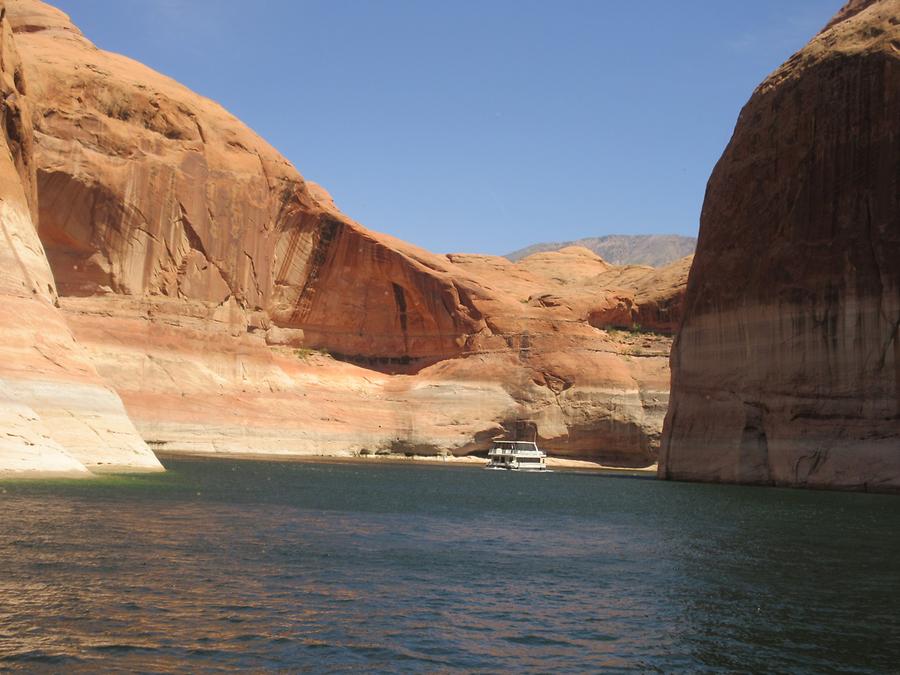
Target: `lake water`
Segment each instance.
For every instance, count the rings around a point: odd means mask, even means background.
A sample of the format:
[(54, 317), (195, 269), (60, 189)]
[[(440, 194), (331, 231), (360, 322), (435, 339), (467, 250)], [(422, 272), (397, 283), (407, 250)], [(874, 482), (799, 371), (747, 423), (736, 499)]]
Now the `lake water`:
[(168, 474), (65, 482), (0, 482), (0, 669), (193, 671), (289, 669), (295, 671), (698, 671), (884, 672), (900, 670), (900, 497), (668, 483), (629, 477), (564, 473), (518, 474), (429, 465), (167, 460)]

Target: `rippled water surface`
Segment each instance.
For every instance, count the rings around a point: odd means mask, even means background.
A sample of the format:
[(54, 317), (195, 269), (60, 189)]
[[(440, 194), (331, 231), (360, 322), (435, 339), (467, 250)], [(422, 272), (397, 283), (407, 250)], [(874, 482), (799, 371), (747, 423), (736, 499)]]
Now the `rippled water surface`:
[(100, 671), (112, 667), (153, 671), (252, 670), (529, 671), (648, 670), (872, 672), (900, 670), (900, 501), (898, 497), (666, 483), (627, 477), (562, 473), (512, 474), (459, 467), (168, 460), (168, 474), (74, 482), (0, 483), (0, 668)]

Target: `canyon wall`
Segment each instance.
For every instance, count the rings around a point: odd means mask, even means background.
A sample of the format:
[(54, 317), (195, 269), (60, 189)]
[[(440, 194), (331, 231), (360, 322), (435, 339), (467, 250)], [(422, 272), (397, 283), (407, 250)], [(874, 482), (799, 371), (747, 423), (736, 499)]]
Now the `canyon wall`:
[(853, 0), (814, 39), (759, 86), (740, 115), (734, 135), (711, 176), (703, 208), (698, 246), (688, 285), (683, 323), (672, 352), (672, 399), (666, 422), (658, 473), (662, 478), (886, 491), (900, 490), (900, 107), (900, 0)]
[(170, 452), (318, 454), (378, 453), (463, 454), (486, 449), (492, 438), (524, 419), (534, 422), (539, 440), (554, 454), (638, 466), (654, 462), (668, 398), (667, 354), (680, 315), (689, 259), (661, 269), (611, 265), (579, 247), (530, 257), (517, 264), (490, 256), (436, 255), (365, 228), (342, 213), (324, 189), (305, 181), (290, 163), (221, 106), (130, 59), (96, 48), (61, 11), (36, 0), (7, 0), (10, 18), (25, 65), (33, 128), (39, 240), (34, 242), (51, 288), (57, 287), (60, 325), (71, 331), (93, 370), (114, 388), (141, 437), (153, 448)]
[(0, 472), (16, 475), (89, 475), (89, 471), (154, 470), (163, 469), (131, 423), (117, 394), (101, 380), (83, 349), (76, 342), (57, 306), (57, 295), (54, 280), (35, 226), (37, 205), (32, 123), (29, 105), (28, 79), (16, 47), (6, 7), (0, 2), (0, 86), (3, 132), (0, 136), (0, 295), (0, 431)]

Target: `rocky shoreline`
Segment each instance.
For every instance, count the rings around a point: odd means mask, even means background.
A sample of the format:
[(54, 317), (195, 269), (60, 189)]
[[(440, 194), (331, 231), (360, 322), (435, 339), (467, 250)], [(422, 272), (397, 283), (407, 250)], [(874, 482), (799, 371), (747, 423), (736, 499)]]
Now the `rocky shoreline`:
[[(346, 454), (249, 453), (173, 453), (157, 451), (157, 456), (164, 462), (168, 459), (240, 460), (284, 462), (349, 463), (364, 465), (373, 463), (404, 464), (424, 463), (452, 467), (482, 467), (487, 463), (485, 458), (472, 455), (464, 456), (444, 455), (440, 456), (426, 455), (407, 455), (395, 453), (389, 453), (374, 455)], [(589, 461), (552, 457), (546, 459), (548, 468), (555, 470), (564, 470), (642, 475), (656, 478), (658, 468), (656, 464), (644, 467), (633, 467), (611, 466)]]

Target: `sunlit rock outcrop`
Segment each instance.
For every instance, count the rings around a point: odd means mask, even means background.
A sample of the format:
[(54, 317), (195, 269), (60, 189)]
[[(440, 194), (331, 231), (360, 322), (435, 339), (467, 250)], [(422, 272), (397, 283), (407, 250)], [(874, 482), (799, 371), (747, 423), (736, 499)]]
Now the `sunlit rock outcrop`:
[(287, 160), (219, 105), (132, 60), (98, 49), (59, 11), (36, 0), (9, 0), (10, 15), (27, 70), (33, 112), (40, 234), (55, 279), (65, 319), (100, 374), (115, 387), (139, 432), (155, 448), (176, 452), (324, 454), (398, 452), (463, 454), (487, 448), (490, 438), (524, 418), (536, 422), (539, 439), (556, 454), (645, 466), (655, 461), (667, 398), (669, 335), (679, 320), (688, 264), (685, 260), (663, 269), (611, 266), (583, 248), (539, 255), (514, 264), (499, 257), (432, 254), (388, 236), (369, 231), (339, 211), (323, 188), (306, 182)]
[(65, 323), (62, 313), (55, 307), (57, 296), (53, 277), (35, 226), (36, 200), (32, 126), (29, 105), (28, 79), (19, 57), (5, 6), (0, 2), (0, 88), (3, 128), (0, 140), (0, 297), (0, 472), (21, 475), (89, 475), (89, 470), (158, 470), (162, 468), (129, 421), (118, 395), (104, 384)]

